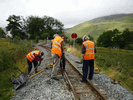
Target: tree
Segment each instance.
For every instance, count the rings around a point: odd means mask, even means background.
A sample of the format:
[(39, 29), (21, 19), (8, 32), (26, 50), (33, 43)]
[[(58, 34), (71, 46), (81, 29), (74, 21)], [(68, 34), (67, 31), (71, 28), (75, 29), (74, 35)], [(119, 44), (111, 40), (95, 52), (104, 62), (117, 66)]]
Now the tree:
[(63, 27), (64, 25), (59, 21), (58, 20), (51, 17), (45, 16), (42, 18), (41, 18), (37, 16), (30, 16), (25, 20), (25, 24), (24, 28), (26, 32), (27, 33), (29, 34), (31, 39), (35, 39), (36, 36), (39, 36), (40, 39), (43, 39), (47, 37), (48, 35), (50, 40), (51, 39), (52, 39), (54, 34), (59, 34), (59, 35), (63, 33)]
[(123, 29), (123, 32), (121, 32), (117, 29), (112, 30), (114, 31), (108, 30), (110, 31), (103, 32), (103, 34), (101, 34), (97, 40), (97, 44), (98, 46), (109, 47), (116, 46), (122, 48), (120, 49), (124, 49), (133, 50), (133, 44), (132, 46), (133, 42), (133, 31), (130, 31), (127, 27), (124, 31)]
[(133, 31), (131, 31), (127, 28), (124, 30), (123, 31), (121, 35), (122, 41), (121, 40), (122, 44), (121, 43), (120, 48), (121, 48), (124, 49), (122, 48), (127, 49), (133, 49), (133, 44), (132, 46), (133, 42)]
[(113, 32), (112, 43), (113, 46), (119, 47), (119, 44), (121, 40), (122, 39), (118, 37), (122, 34), (121, 33), (118, 29), (115, 28), (112, 32)]
[(77, 38), (75, 42), (79, 44), (82, 44), (83, 41), (82, 38)]
[(50, 35), (50, 37), (48, 38), (52, 39), (54, 34), (59, 34), (59, 35), (63, 33), (63, 26), (65, 25), (61, 24), (63, 23), (58, 20), (51, 17), (45, 16), (43, 17), (44, 25), (44, 33), (49, 33)]
[(40, 17), (36, 16), (30, 16), (25, 19), (27, 20), (24, 20), (24, 28), (27, 34), (28, 33), (29, 34), (31, 39), (35, 39), (37, 35), (38, 36), (39, 36), (40, 39), (41, 37), (42, 32), (43, 34), (43, 30), (44, 26), (43, 28), (44, 24), (43, 26), (43, 21)]
[(94, 41), (94, 38), (90, 35), (87, 36), (91, 39), (88, 40)]
[(18, 36), (24, 36), (19, 34), (22, 34), (21, 25), (22, 24), (21, 17), (19, 16), (14, 15), (10, 15), (6, 21), (10, 22), (9, 23), (6, 27), (7, 32), (8, 31), (11, 31), (11, 33), (13, 37)]
[(43, 39), (47, 39), (45, 38), (50, 37), (50, 34), (48, 33), (44, 33), (40, 35), (42, 36), (40, 37)]
[(113, 42), (113, 39), (114, 35), (112, 31), (110, 30), (103, 32), (103, 34), (101, 34), (97, 40), (97, 46), (101, 46), (106, 47), (112, 46)]

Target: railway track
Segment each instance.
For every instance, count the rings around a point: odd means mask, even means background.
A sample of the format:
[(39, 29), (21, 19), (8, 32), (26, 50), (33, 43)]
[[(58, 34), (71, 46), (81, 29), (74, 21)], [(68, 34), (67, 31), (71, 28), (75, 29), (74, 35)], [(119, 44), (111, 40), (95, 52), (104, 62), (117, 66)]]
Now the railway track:
[[(95, 100), (107, 100), (103, 94), (88, 80), (86, 81), (88, 82), (80, 82), (80, 80), (82, 77), (82, 73), (68, 60), (66, 56), (66, 71), (64, 73), (64, 81), (65, 79), (67, 86), (70, 88), (68, 89), (72, 91), (74, 100), (90, 100), (88, 99)], [(48, 46), (38, 45), (48, 50), (49, 52), (50, 50), (50, 48)]]

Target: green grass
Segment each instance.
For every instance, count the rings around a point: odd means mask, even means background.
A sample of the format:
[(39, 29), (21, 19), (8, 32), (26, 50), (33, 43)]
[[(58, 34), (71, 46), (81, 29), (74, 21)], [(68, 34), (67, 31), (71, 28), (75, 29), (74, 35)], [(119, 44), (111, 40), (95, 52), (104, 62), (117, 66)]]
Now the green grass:
[(127, 50), (116, 49), (106, 48), (101, 48), (97, 47), (97, 53), (95, 54), (96, 58), (96, 65), (100, 66), (99, 67), (99, 69), (101, 69), (104, 73), (110, 77), (114, 78), (118, 81), (119, 80), (121, 80), (123, 86), (127, 88), (131, 91), (133, 91), (133, 86), (132, 88), (133, 80), (133, 51)]
[(26, 57), (25, 59), (27, 53), (32, 49), (31, 47), (31, 43), (27, 42), (27, 43), (18, 42), (20, 43), (13, 43), (12, 41), (8, 40), (0, 39), (0, 67), (2, 70), (0, 73), (0, 81), (1, 79), (0, 85), (1, 89), (0, 87), (0, 100), (10, 100), (11, 96), (14, 95), (14, 92), (12, 92), (13, 86), (13, 84), (11, 84), (10, 79), (11, 75), (13, 75), (17, 77), (19, 75), (17, 71), (19, 69), (24, 72), (27, 72), (27, 68), (28, 66), (26, 61)]

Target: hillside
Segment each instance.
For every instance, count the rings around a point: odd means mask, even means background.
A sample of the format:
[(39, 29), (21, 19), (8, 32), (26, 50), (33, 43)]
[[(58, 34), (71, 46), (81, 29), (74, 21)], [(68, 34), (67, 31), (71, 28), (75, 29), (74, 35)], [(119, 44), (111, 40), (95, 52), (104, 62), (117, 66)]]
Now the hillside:
[(66, 31), (66, 36), (70, 37), (73, 32), (77, 33), (78, 37), (82, 37), (85, 34), (89, 35), (89, 34), (94, 37), (95, 41), (99, 36), (99, 35), (103, 33), (104, 31), (108, 30), (112, 30), (116, 28), (121, 31), (125, 29), (126, 28), (130, 28), (128, 29), (133, 30), (133, 14), (114, 14), (116, 15), (112, 15), (100, 17), (87, 21), (75, 26), (69, 30)]

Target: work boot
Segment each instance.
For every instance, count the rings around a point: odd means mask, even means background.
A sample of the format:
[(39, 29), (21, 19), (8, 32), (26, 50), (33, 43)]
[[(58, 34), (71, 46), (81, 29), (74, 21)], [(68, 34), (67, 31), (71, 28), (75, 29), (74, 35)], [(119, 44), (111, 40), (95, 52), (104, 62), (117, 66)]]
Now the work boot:
[(36, 73), (40, 72), (39, 71), (38, 72), (36, 67), (35, 72)]
[(93, 79), (88, 77), (89, 80), (91, 80)]
[(28, 75), (30, 72), (31, 71), (28, 71)]
[(82, 82), (87, 82), (87, 79), (86, 81), (80, 80)]
[(60, 81), (59, 80), (59, 78), (55, 77), (50, 78), (56, 80)]

